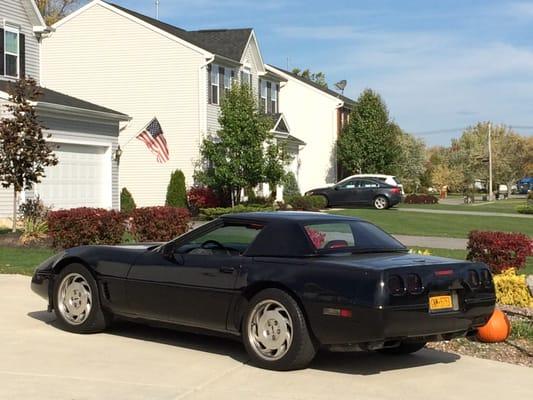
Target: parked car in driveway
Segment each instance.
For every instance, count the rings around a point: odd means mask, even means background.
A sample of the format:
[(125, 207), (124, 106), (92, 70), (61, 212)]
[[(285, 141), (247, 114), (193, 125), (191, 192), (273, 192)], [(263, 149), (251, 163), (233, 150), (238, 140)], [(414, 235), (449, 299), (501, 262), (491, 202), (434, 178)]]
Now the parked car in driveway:
[(403, 185), (397, 177), (392, 175), (378, 174), (356, 174), (343, 179), (341, 182), (343, 181), (352, 179), (357, 178), (368, 178), (375, 179), (379, 181), (383, 182), (392, 186), (398, 186), (401, 190), (402, 195), (405, 195)]
[(527, 177), (520, 179), (517, 183), (517, 189), (519, 194), (527, 194), (529, 190), (533, 190), (533, 177)]
[(368, 205), (374, 206), (378, 210), (387, 209), (401, 202), (402, 196), (401, 188), (396, 185), (391, 185), (378, 179), (372, 178), (349, 177), (332, 186), (314, 189), (305, 193), (305, 195), (319, 195), (325, 197), (328, 207), (341, 206)]
[[(486, 324), (494, 310), (495, 294), (491, 275), (486, 264), (412, 254), (398, 241), (374, 225), (357, 218), (305, 212), (270, 212), (226, 215), (166, 243), (113, 246), (82, 246), (60, 252), (40, 265), (33, 276), (32, 290), (47, 300), (49, 311), (55, 310), (59, 327), (75, 333), (91, 333), (104, 331), (116, 316), (146, 323), (162, 323), (200, 328), (241, 338), (253, 364), (266, 369), (287, 370), (307, 367), (320, 347), (335, 351), (377, 350), (390, 353), (405, 354), (420, 350), (429, 342), (475, 335), (478, 328)], [(176, 368), (187, 368), (176, 360)]]

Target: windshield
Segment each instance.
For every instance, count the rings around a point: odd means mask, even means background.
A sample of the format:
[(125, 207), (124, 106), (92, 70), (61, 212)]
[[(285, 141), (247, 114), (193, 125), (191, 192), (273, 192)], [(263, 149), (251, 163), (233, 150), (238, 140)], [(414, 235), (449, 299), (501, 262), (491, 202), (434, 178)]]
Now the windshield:
[(361, 221), (347, 222), (315, 223), (304, 225), (306, 233), (316, 250), (322, 253), (345, 251), (353, 252), (358, 250), (365, 251), (393, 251), (406, 250), (402, 244), (373, 224)]

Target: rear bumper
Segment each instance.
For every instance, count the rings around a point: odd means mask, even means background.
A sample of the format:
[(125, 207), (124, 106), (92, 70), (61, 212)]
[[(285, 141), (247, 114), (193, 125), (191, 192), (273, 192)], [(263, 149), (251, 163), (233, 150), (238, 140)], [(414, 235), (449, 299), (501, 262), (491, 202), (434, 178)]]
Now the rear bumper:
[(462, 310), (437, 313), (430, 313), (427, 306), (410, 306), (375, 308), (367, 307), (358, 307), (352, 308), (352, 318), (344, 318), (322, 315), (317, 328), (313, 332), (321, 344), (326, 346), (349, 347), (357, 344), (362, 348), (369, 347), (373, 344), (377, 344), (389, 342), (410, 340), (415, 341), (433, 341), (450, 339), (454, 337), (469, 335), (485, 324), (493, 313), (495, 301), (495, 297), (488, 297), (483, 299), (478, 299), (470, 304), (465, 304)]

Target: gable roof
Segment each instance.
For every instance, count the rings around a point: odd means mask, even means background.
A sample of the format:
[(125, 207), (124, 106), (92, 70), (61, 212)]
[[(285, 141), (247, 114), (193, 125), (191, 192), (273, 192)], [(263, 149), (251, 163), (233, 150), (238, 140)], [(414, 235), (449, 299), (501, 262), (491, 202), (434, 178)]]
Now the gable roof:
[[(35, 101), (38, 103), (45, 103), (60, 106), (79, 109), (108, 114), (114, 114), (118, 119), (125, 120), (130, 119), (127, 115), (108, 108), (97, 105), (81, 99), (70, 96), (64, 94), (44, 87), (40, 87), (42, 95)], [(6, 80), (0, 80), (0, 91), (9, 93), (11, 82)]]
[(272, 68), (288, 75), (321, 91), (332, 96), (341, 100), (345, 103), (346, 106), (352, 106), (355, 104), (355, 100), (347, 97), (331, 89), (322, 86), (308, 79), (288, 71), (276, 66), (267, 65)]
[(37, 32), (42, 32), (48, 29), (44, 20), (34, 0), (20, 0), (27, 14), (31, 24), (32, 24)]
[(116, 8), (166, 32), (212, 53), (235, 61), (240, 62), (243, 54), (253, 30), (252, 28), (234, 29), (222, 29), (204, 30), (188, 31), (147, 16), (121, 6), (113, 3), (106, 3)]

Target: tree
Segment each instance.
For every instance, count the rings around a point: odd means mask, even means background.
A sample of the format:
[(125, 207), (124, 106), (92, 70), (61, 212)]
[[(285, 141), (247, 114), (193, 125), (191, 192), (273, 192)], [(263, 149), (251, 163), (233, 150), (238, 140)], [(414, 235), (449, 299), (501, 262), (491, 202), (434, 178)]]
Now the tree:
[(171, 175), (170, 181), (167, 188), (166, 205), (176, 207), (187, 207), (187, 194), (185, 184), (185, 177), (182, 171), (178, 169), (174, 171)]
[(37, 6), (43, 17), (47, 25), (51, 25), (64, 17), (72, 12), (79, 4), (81, 0), (36, 0)]
[(399, 177), (405, 188), (409, 188), (409, 191), (416, 191), (421, 184), (421, 181), (426, 170), (426, 166), (427, 162), (426, 157), (425, 144), (423, 140), (415, 137), (412, 135), (401, 131), (398, 136), (400, 152), (400, 156), (397, 162), (396, 175)]
[(35, 101), (41, 94), (35, 80), (31, 78), (17, 80), (9, 89), (9, 102), (5, 106), (8, 115), (0, 120), (0, 183), (5, 188), (13, 187), (13, 232), (16, 232), (16, 222), (17, 200), (18, 194), (25, 189), (30, 189), (45, 176), (45, 167), (56, 165), (58, 161), (50, 146), (46, 141), (43, 132), (43, 127), (38, 120), (35, 109), (31, 102)]
[(132, 212), (132, 211), (136, 209), (136, 204), (132, 195), (126, 187), (124, 187), (121, 192), (120, 197), (120, 211), (128, 214)]
[(296, 75), (300, 76), (317, 84), (325, 88), (329, 87), (328, 86), (325, 75), (323, 72), (311, 73), (309, 69), (302, 70), (299, 68), (293, 68), (292, 73)]
[(216, 189), (223, 198), (230, 201), (232, 205), (240, 202), (242, 189), (251, 189), (263, 182), (279, 183), (278, 174), (285, 162), (285, 155), (281, 145), (276, 143), (271, 132), (273, 125), (272, 118), (259, 112), (255, 96), (248, 85), (235, 84), (223, 98), (219, 118), (219, 123), (221, 127), (216, 136), (209, 137), (204, 140), (201, 147), (201, 164), (195, 175), (196, 179), (205, 185)]
[(337, 156), (345, 176), (354, 173), (393, 173), (399, 159), (399, 138), (401, 131), (399, 127), (390, 120), (387, 108), (381, 97), (374, 91), (366, 89), (357, 100), (351, 113), (349, 122), (346, 126), (337, 142)]

